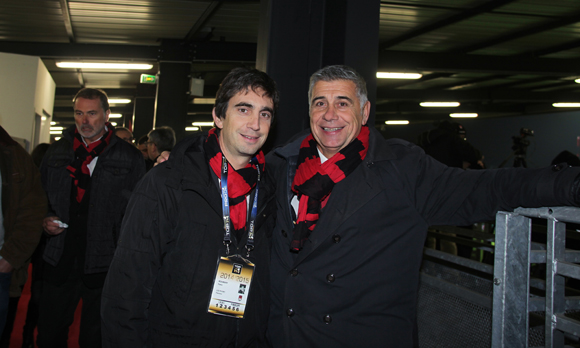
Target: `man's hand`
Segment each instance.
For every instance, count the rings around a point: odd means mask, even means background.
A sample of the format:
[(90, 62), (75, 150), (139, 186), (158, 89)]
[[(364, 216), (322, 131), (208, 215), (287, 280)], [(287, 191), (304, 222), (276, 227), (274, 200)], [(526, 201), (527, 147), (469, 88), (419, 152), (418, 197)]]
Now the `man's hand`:
[(168, 160), (171, 152), (169, 151), (163, 151), (157, 158), (156, 163), (153, 165), (155, 166)]
[(0, 259), (0, 273), (10, 273), (13, 269), (9, 262), (4, 259)]
[(43, 227), (46, 232), (50, 235), (57, 235), (63, 232), (64, 228), (59, 227), (59, 223), (53, 221), (58, 220), (60, 220), (60, 218), (55, 216), (51, 216), (53, 217), (48, 217), (43, 220)]

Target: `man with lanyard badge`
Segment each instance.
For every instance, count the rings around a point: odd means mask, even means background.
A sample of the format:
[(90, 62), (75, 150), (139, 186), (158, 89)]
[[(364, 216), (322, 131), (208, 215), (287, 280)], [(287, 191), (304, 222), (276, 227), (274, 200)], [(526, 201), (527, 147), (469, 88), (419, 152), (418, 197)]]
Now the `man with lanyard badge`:
[(213, 116), (215, 127), (206, 134), (192, 136), (177, 144), (169, 160), (153, 168), (139, 184), (128, 205), (117, 250), (105, 284), (101, 309), (104, 347), (164, 347), (216, 346), (257, 347), (266, 345), (265, 334), (269, 305), (269, 265), (271, 232), (274, 222), (273, 186), (260, 149), (266, 140), (278, 102), (278, 94), (273, 79), (256, 69), (236, 68), (225, 77), (217, 93)]

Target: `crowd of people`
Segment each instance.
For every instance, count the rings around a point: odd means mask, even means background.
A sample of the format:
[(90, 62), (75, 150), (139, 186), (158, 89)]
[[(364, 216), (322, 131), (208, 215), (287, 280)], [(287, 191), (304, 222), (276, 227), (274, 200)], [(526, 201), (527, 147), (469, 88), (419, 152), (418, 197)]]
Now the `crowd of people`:
[[(417, 346), (416, 316), (420, 266), (428, 225), (467, 225), (494, 218), (496, 211), (516, 208), (580, 204), (580, 168), (558, 165), (540, 169), (515, 168), (494, 170), (483, 169), (483, 155), (460, 138), (462, 128), (448, 122), (421, 136), (418, 146), (400, 139), (386, 139), (367, 123), (371, 110), (364, 79), (349, 66), (335, 65), (322, 68), (311, 76), (308, 95), (311, 127), (266, 155), (261, 151), (277, 113), (279, 94), (274, 81), (265, 73), (251, 68), (234, 68), (221, 83), (212, 114), (215, 127), (208, 132), (185, 138), (176, 144), (175, 132), (170, 127), (157, 127), (136, 141), (130, 129), (110, 125), (108, 98), (103, 90), (84, 88), (77, 93), (73, 102), (75, 124), (63, 131), (62, 139), (39, 150), (37, 165), (0, 127), (0, 163), (3, 228), (0, 232), (0, 330), (9, 310), (9, 297), (21, 289), (32, 253), (34, 292), (29, 307), (30, 323), (24, 331), (31, 345), (31, 333), (37, 321), (39, 348), (66, 347), (75, 309), (82, 298), (79, 347), (290, 347)], [(462, 152), (453, 158), (443, 145)]]

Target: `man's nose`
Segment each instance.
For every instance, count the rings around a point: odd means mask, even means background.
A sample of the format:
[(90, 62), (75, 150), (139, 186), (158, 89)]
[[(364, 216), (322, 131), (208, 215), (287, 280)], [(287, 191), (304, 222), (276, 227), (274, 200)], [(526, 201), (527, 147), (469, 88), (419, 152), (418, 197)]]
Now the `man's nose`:
[(335, 107), (333, 105), (329, 105), (327, 109), (325, 111), (323, 115), (323, 119), (326, 121), (330, 121), (335, 120), (338, 118)]
[(247, 126), (249, 128), (253, 130), (258, 131), (260, 128), (260, 117), (259, 112), (258, 114), (252, 115), (248, 121)]

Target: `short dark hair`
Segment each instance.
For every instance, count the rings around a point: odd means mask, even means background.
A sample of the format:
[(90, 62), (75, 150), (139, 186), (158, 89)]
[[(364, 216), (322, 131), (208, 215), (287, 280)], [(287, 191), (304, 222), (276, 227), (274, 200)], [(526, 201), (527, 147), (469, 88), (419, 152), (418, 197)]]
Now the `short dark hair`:
[(156, 145), (159, 152), (160, 153), (164, 151), (171, 151), (176, 143), (176, 136), (174, 131), (171, 127), (165, 126), (161, 126), (163, 127), (158, 127), (152, 130), (148, 134), (149, 142), (153, 143)]
[(114, 132), (115, 136), (119, 131), (124, 131), (128, 132), (132, 134), (132, 133), (128, 128), (124, 127), (115, 127)]
[(83, 88), (78, 91), (73, 100), (73, 108), (78, 98), (90, 99), (91, 100), (96, 99), (100, 99), (102, 109), (105, 112), (110, 109), (107, 93), (101, 89), (87, 88)]
[(310, 106), (312, 96), (312, 92), (315, 84), (320, 81), (329, 82), (339, 80), (347, 80), (355, 83), (357, 96), (362, 110), (365, 104), (368, 100), (366, 82), (362, 76), (353, 68), (345, 65), (330, 65), (332, 66), (327, 66), (317, 71), (311, 76), (308, 94), (308, 102)]
[(244, 67), (235, 68), (229, 72), (222, 82), (216, 94), (215, 109), (216, 116), (220, 118), (225, 118), (229, 100), (238, 93), (244, 90), (248, 93), (249, 89), (255, 92), (259, 89), (262, 89), (267, 97), (271, 98), (274, 105), (272, 118), (275, 116), (279, 101), (279, 93), (276, 87), (275, 81), (265, 73), (256, 69)]
[(141, 136), (138, 140), (138, 145), (140, 145), (148, 142), (148, 135), (145, 135)]

